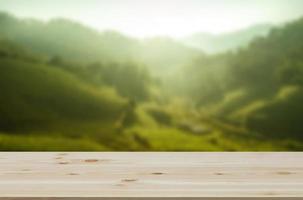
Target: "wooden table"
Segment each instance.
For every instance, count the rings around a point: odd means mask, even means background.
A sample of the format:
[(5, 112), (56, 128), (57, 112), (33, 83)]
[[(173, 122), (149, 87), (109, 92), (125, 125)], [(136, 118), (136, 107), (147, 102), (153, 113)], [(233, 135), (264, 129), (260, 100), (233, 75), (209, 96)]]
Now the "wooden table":
[(106, 197), (121, 197), (126, 199), (130, 197), (141, 197), (138, 199), (147, 199), (153, 197), (161, 198), (168, 197), (181, 197), (185, 199), (197, 198), (202, 199), (224, 199), (230, 197), (242, 199), (260, 199), (268, 197), (274, 198), (279, 197), (303, 197), (303, 153), (55, 153), (4, 153), (0, 154), (0, 199), (26, 199), (26, 197), (36, 197), (40, 198), (45, 197), (53, 199), (63, 199), (69, 197), (78, 197), (83, 200), (92, 197), (99, 197), (96, 199), (109, 199)]

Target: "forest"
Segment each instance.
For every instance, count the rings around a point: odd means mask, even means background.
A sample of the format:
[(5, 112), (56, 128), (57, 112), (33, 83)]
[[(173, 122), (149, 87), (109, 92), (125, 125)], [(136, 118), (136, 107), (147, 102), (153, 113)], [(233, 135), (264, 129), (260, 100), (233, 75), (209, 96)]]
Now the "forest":
[(198, 34), (185, 38), (156, 37), (145, 39), (137, 39), (115, 31), (107, 31), (101, 32), (76, 21), (60, 18), (46, 22), (33, 19), (19, 18), (3, 11), (0, 15), (0, 151), (7, 151), (299, 151), (303, 150), (303, 49), (303, 18), (278, 26), (264, 24), (241, 31), (219, 37)]

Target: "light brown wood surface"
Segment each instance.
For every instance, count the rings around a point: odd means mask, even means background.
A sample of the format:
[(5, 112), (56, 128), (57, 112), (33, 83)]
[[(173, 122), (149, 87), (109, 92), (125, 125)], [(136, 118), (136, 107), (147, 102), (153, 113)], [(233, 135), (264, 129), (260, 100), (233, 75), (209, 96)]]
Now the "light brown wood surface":
[(185, 198), (196, 197), (203, 199), (209, 197), (251, 197), (255, 198), (276, 197), (303, 197), (303, 153), (55, 153), (4, 153), (0, 154), (0, 199), (30, 197), (51, 197), (55, 198), (64, 197), (139, 197), (181, 197)]

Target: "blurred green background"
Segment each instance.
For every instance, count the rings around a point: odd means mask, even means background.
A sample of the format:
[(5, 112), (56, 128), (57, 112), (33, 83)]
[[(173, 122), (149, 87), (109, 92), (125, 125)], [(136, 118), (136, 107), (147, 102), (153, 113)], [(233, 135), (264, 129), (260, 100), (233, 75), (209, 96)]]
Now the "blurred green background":
[(46, 22), (36, 19), (20, 18), (5, 12), (0, 12), (0, 151), (7, 151), (299, 151), (303, 149), (303, 18), (276, 25), (263, 24), (226, 34), (215, 35), (195, 34), (186, 38), (158, 37), (139, 39), (114, 31), (99, 31), (74, 20), (62, 19), (54, 19)]

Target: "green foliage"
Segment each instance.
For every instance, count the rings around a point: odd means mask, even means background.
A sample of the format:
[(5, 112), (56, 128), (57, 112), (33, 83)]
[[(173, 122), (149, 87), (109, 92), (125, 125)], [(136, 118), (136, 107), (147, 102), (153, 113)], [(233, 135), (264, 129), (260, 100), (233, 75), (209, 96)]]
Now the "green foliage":
[(109, 63), (105, 65), (99, 64), (99, 63), (87, 66), (87, 75), (95, 80), (96, 83), (108, 85), (116, 89), (118, 93), (122, 96), (126, 97), (135, 101), (140, 101), (147, 100), (150, 96), (150, 86), (153, 82), (153, 81), (145, 67), (134, 63), (129, 62), (121, 64), (117, 63)]
[(303, 114), (302, 101), (303, 103), (303, 88), (296, 86), (288, 86), (281, 89), (276, 98), (265, 106), (262, 107), (249, 115), (247, 121), (247, 127), (253, 130), (261, 132), (266, 134), (272, 137), (293, 137), (303, 139), (303, 127), (301, 121)]
[(171, 116), (166, 112), (162, 110), (154, 108), (151, 108), (147, 110), (148, 114), (152, 116), (159, 124), (166, 125), (171, 125), (172, 121)]

